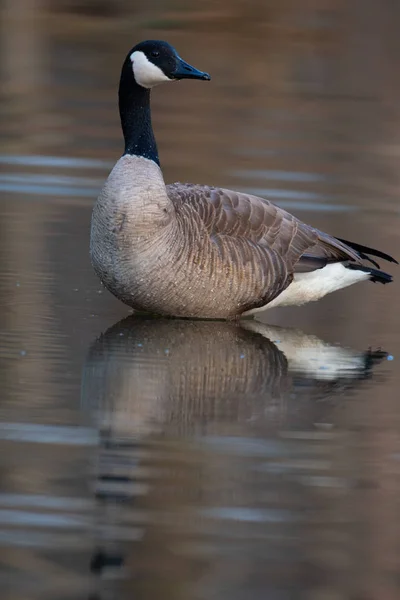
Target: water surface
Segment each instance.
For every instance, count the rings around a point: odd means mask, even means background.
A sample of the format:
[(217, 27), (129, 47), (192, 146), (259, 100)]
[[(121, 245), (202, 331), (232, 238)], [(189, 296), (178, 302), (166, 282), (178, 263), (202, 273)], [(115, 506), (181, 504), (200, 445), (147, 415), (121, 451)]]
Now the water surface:
[(398, 314), (399, 276), (391, 286), (359, 284), (303, 308), (272, 310), (260, 322), (211, 323), (138, 318), (103, 289), (91, 269), (88, 253), (90, 213), (95, 197), (122, 148), (116, 105), (116, 90), (122, 58), (133, 44), (144, 38), (168, 38), (186, 60), (213, 74), (212, 83), (186, 82), (154, 90), (154, 122), (165, 179), (217, 184), (265, 196), (323, 230), (400, 256), (399, 221), (400, 92), (398, 82), (398, 8), (391, 2), (356, 1), (348, 5), (266, 1), (188, 4), (177, 3), (79, 2), (41, 3), (3, 2), (1, 70), (0, 241), (0, 475), (0, 586), (4, 600), (82, 599), (261, 600), (396, 600), (399, 596), (399, 383), (400, 330)]

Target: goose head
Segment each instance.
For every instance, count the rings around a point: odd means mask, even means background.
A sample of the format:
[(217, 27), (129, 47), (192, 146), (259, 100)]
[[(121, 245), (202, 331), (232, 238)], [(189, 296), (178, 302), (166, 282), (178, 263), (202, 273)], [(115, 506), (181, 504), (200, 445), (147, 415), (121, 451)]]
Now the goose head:
[(186, 79), (210, 80), (210, 75), (197, 69), (186, 62), (180, 57), (175, 49), (168, 43), (164, 41), (154, 40), (147, 40), (136, 45), (129, 53), (126, 60), (126, 65), (130, 66), (135, 82), (142, 87), (148, 89), (165, 82)]

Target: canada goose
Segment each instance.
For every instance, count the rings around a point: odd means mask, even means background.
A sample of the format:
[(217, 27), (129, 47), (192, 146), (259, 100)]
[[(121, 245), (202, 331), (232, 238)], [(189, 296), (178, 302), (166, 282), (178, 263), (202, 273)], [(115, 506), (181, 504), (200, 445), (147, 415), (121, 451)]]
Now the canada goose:
[[(183, 61), (172, 46), (163, 41), (144, 41), (135, 46), (128, 54), (123, 64), (119, 87), (119, 109), (126, 150), (112, 170), (94, 207), (92, 218), (90, 251), (94, 269), (106, 288), (122, 301), (135, 309), (171, 316), (229, 319), (277, 306), (298, 305), (318, 299), (329, 293), (362, 280), (385, 283), (392, 280), (369, 255), (397, 263), (393, 258), (382, 252), (331, 236), (303, 223), (287, 212), (264, 199), (247, 194), (208, 186), (178, 183), (166, 185), (163, 178), (151, 122), (150, 91), (156, 84), (183, 79), (210, 80), (210, 76)], [(377, 268), (367, 267), (363, 261), (368, 261)]]

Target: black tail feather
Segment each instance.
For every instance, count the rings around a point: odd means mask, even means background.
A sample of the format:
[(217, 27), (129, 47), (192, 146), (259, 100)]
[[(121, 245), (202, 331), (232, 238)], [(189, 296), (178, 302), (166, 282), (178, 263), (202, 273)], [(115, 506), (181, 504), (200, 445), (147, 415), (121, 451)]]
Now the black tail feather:
[(365, 367), (367, 370), (373, 368), (377, 364), (378, 364), (389, 356), (388, 352), (384, 351), (380, 348), (376, 350), (372, 350), (370, 347), (367, 352), (366, 351), (364, 355), (365, 359)]
[(352, 263), (346, 263), (345, 267), (354, 270), (362, 271), (370, 275), (370, 281), (374, 282), (374, 283), (378, 282), (384, 284), (390, 283), (393, 279), (391, 275), (385, 272), (381, 271), (368, 267), (359, 265)]
[(398, 261), (389, 255), (378, 250), (374, 249), (352, 242), (347, 241), (340, 238), (336, 238), (341, 242), (347, 245), (360, 254), (360, 258), (364, 260), (369, 260), (373, 264), (379, 268), (379, 265), (368, 256), (368, 254), (376, 257), (381, 258), (389, 262), (392, 262), (399, 265)]

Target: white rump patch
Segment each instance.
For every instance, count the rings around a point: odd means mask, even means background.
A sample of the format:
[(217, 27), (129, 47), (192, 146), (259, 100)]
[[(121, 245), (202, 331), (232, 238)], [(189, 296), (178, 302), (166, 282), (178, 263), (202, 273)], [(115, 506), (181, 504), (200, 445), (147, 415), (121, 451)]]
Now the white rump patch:
[(172, 80), (166, 76), (161, 69), (150, 61), (142, 51), (135, 51), (130, 56), (134, 78), (139, 85), (145, 88), (149, 89), (157, 85)]
[(344, 288), (360, 281), (369, 279), (369, 273), (360, 270), (348, 269), (340, 263), (329, 264), (322, 268), (308, 273), (299, 273), (294, 275), (294, 280), (279, 296), (263, 307), (249, 311), (244, 314), (253, 314), (271, 308), (281, 306), (301, 305), (311, 301), (318, 300), (327, 294), (340, 289)]

